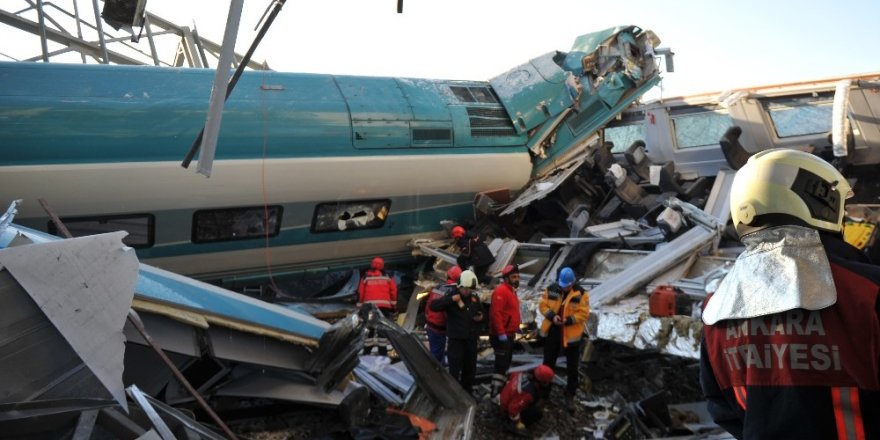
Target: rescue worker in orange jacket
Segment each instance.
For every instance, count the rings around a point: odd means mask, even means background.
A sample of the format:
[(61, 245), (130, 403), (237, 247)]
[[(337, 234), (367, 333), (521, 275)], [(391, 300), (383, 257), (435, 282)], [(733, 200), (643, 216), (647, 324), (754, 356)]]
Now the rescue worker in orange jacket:
[(845, 199), (853, 195), (849, 183), (831, 164), (812, 154), (790, 149), (774, 149), (757, 153), (736, 173), (729, 196), (732, 221), (745, 247), (732, 268), (705, 303), (702, 315), (704, 325), (701, 352), (701, 383), (710, 414), (718, 424), (738, 439), (880, 439), (880, 267), (868, 263), (863, 254), (841, 239)]
[[(372, 259), (370, 268), (360, 281), (358, 288), (359, 299), (358, 308), (365, 303), (373, 303), (386, 318), (393, 320), (397, 309), (397, 285), (393, 278), (387, 275), (384, 270), (384, 260), (378, 256)], [(373, 347), (377, 347), (380, 355), (387, 356), (387, 341), (377, 338), (375, 330), (371, 329), (368, 333), (363, 354), (371, 354)]]
[(565, 391), (565, 406), (570, 411), (574, 411), (574, 399), (579, 383), (579, 371), (580, 347), (584, 332), (584, 326), (590, 314), (589, 295), (576, 282), (576, 277), (573, 270), (568, 267), (563, 267), (560, 272), (556, 282), (546, 289), (539, 304), (539, 311), (544, 318), (540, 330), (541, 336), (545, 337), (543, 364), (553, 368), (560, 354), (566, 355), (567, 383)]
[(511, 373), (502, 390), (499, 399), (501, 412), (506, 418), (505, 425), (508, 431), (522, 437), (528, 437), (527, 427), (536, 424), (542, 417), (542, 411), (537, 405), (541, 398), (542, 390), (549, 387), (554, 376), (554, 371), (543, 363), (530, 372), (517, 372)]
[(446, 326), (447, 320), (446, 313), (442, 311), (435, 311), (430, 307), (433, 301), (455, 289), (455, 286), (462, 272), (460, 266), (452, 266), (446, 273), (447, 277), (445, 285), (435, 286), (428, 295), (425, 307), (425, 317), (426, 321), (425, 328), (431, 353), (435, 359), (443, 365), (446, 365)]
[(520, 325), (520, 305), (516, 290), (519, 285), (520, 277), (518, 265), (506, 265), (501, 274), (502, 282), (494, 289), (489, 309), (489, 328), (490, 342), (494, 350), (494, 364), (492, 384), (492, 394), (497, 395), (507, 378), (507, 373), (512, 361), (513, 342)]

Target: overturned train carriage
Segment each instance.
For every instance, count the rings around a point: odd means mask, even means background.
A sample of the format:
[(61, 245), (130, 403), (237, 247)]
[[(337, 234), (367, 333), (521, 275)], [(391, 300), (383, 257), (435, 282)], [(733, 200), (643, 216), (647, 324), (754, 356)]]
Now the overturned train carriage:
[(458, 81), (245, 71), (226, 104), (211, 179), (183, 171), (178, 165), (204, 122), (213, 73), (205, 69), (0, 62), (0, 200), (24, 199), (17, 222), (50, 233), (53, 228), (35, 200), (45, 198), (76, 236), (121, 229), (130, 232), (126, 240), (145, 262), (179, 273), (212, 279), (265, 272), (269, 263), (277, 277), (306, 268), (332, 268), (355, 264), (374, 254), (405, 258), (409, 239), (437, 234), (439, 220), (463, 221), (472, 216), (473, 193), (496, 189), (519, 191), (534, 175), (548, 172), (588, 145), (591, 134), (660, 80), (653, 49), (659, 42), (653, 33), (629, 25), (579, 37), (569, 53), (551, 51), (489, 81)]

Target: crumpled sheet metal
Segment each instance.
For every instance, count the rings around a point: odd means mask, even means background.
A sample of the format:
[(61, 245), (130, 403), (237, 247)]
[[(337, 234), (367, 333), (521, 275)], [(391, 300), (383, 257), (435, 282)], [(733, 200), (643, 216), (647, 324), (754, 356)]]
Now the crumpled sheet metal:
[(651, 316), (648, 310), (648, 296), (637, 295), (633, 297), (626, 298), (611, 306), (603, 307), (592, 312), (596, 319), (595, 331), (591, 329), (590, 334), (597, 338), (612, 341), (639, 349), (655, 349), (662, 353), (683, 357), (698, 359), (702, 325), (699, 320), (689, 316), (679, 315), (671, 317), (659, 317)]

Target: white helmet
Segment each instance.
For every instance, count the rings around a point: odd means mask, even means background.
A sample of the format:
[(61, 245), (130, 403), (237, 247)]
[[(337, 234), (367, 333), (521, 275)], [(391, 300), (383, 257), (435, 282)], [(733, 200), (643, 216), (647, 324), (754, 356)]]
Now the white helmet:
[(849, 183), (832, 165), (818, 157), (798, 150), (786, 149), (771, 149), (754, 154), (735, 176), (730, 193), (730, 208), (732, 220), (737, 232), (741, 236), (772, 226), (787, 224), (799, 224), (830, 232), (841, 232), (845, 199), (852, 197), (853, 193)]
[(466, 270), (461, 273), (458, 282), (458, 287), (463, 288), (468, 288), (475, 289), (478, 283), (477, 278), (474, 272), (470, 270)]

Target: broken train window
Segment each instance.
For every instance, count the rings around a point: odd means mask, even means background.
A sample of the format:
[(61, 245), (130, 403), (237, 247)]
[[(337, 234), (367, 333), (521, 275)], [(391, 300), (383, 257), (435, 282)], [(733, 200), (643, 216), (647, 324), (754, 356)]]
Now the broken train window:
[(635, 141), (645, 141), (645, 128), (644, 121), (645, 115), (643, 111), (637, 112), (630, 112), (620, 115), (619, 119), (613, 120), (603, 129), (604, 137), (604, 141), (613, 143), (612, 153), (622, 153), (628, 149)]
[(726, 111), (714, 110), (697, 107), (692, 107), (670, 113), (672, 119), (677, 149), (683, 149), (710, 146), (718, 146), (720, 140), (728, 128), (733, 125), (732, 119)]
[[(65, 217), (60, 220), (74, 237), (80, 237), (118, 231), (125, 231), (129, 234), (123, 238), (123, 244), (135, 248), (145, 248), (153, 246), (155, 234), (155, 217), (151, 214), (126, 214), (118, 215), (83, 217)], [(46, 229), (50, 234), (59, 235), (56, 225), (50, 221)]]
[(815, 95), (810, 94), (796, 97), (774, 98), (761, 99), (761, 103), (773, 123), (776, 134), (779, 138), (826, 133), (832, 130), (833, 92), (828, 92)]
[(202, 243), (272, 237), (279, 235), (283, 208), (279, 205), (271, 205), (267, 207), (262, 206), (235, 208), (212, 209), (196, 211), (193, 215), (192, 243)]
[(387, 199), (376, 200), (333, 202), (322, 203), (317, 205), (315, 211), (311, 227), (311, 231), (315, 233), (345, 231), (379, 228), (383, 226), (390, 210), (391, 201)]

